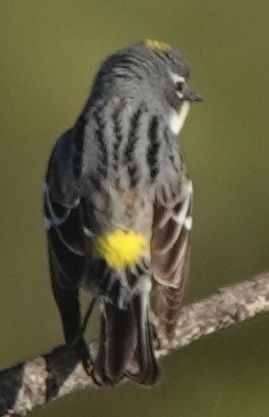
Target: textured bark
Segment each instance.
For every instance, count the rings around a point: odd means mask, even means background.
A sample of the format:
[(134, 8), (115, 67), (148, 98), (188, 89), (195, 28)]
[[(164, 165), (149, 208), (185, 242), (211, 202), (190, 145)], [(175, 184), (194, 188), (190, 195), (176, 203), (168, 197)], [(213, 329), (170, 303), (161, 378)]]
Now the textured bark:
[[(60, 346), (47, 354), (42, 355), (32, 360), (26, 361), (0, 372), (0, 416), (9, 416), (14, 415), (23, 416), (34, 409), (52, 400), (63, 396), (74, 391), (97, 386), (90, 376), (85, 372), (78, 354), (75, 349)], [(252, 317), (259, 313), (269, 311), (269, 272), (252, 279), (220, 290), (210, 297), (184, 307), (178, 320), (174, 339), (170, 343), (160, 334), (160, 346), (156, 347), (156, 356), (161, 357), (168, 355), (170, 351), (189, 344), (204, 336), (228, 327)], [(90, 348), (94, 357), (98, 342), (90, 342)], [(130, 362), (129, 369), (131, 373), (135, 372), (134, 365)], [(158, 329), (157, 318), (153, 318)]]

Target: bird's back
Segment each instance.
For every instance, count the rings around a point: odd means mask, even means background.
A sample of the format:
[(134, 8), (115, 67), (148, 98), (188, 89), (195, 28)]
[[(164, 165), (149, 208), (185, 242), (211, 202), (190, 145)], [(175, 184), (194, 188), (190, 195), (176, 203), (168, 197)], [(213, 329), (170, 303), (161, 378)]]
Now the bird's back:
[(88, 210), (92, 214), (88, 226), (93, 233), (101, 234), (116, 228), (130, 229), (141, 233), (149, 240), (152, 232), (153, 208), (156, 195), (161, 188), (171, 184), (174, 176), (178, 185), (180, 162), (175, 143), (172, 144), (165, 121), (161, 114), (155, 113), (142, 101), (137, 104), (137, 100), (122, 100), (114, 97), (97, 105), (92, 105), (86, 115), (87, 121), (85, 125), (83, 134), (84, 138), (82, 168), (82, 194), (87, 202)]

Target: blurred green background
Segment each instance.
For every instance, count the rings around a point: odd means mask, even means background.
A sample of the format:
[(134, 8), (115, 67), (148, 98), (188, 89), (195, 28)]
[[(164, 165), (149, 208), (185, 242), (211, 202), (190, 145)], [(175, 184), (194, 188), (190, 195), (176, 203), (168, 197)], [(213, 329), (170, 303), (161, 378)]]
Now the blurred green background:
[[(269, 77), (269, 2), (260, 0), (154, 0), (129, 2), (112, 0), (107, 2), (84, 0), (70, 1), (0, 0), (0, 114), (1, 248), (0, 327), (1, 331), (0, 368), (47, 350), (62, 340), (60, 323), (50, 292), (41, 206), (42, 179), (50, 150), (57, 136), (73, 123), (87, 97), (93, 75), (99, 62), (109, 53), (126, 44), (148, 37), (164, 40), (180, 48), (192, 63), (193, 74), (191, 83), (205, 98), (204, 104), (194, 106), (182, 135), (184, 153), (195, 184), (195, 202), (192, 267), (187, 297), (188, 301), (208, 295), (218, 288), (246, 278), (269, 268), (268, 252), (269, 248), (269, 119), (268, 115)], [(163, 373), (161, 383), (151, 391), (130, 384), (120, 388), (77, 393), (35, 412), (39, 416), (195, 417), (268, 416), (269, 404), (269, 315), (258, 317), (237, 327), (209, 337), (173, 354), (162, 363)]]

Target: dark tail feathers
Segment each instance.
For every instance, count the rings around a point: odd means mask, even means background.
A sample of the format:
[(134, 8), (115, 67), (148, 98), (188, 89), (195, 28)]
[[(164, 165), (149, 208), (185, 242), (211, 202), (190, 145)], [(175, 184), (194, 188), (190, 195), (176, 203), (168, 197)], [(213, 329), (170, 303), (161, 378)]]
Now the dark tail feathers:
[(148, 316), (148, 307), (145, 302), (143, 296), (135, 296), (124, 311), (108, 302), (104, 302), (101, 321), (100, 345), (94, 369), (94, 374), (96, 381), (102, 385), (115, 385), (126, 373), (126, 368), (129, 361), (133, 361), (138, 370), (134, 375), (128, 375), (139, 383), (147, 385), (152, 385), (156, 382), (158, 375), (158, 366), (153, 352), (152, 343), (151, 329)]

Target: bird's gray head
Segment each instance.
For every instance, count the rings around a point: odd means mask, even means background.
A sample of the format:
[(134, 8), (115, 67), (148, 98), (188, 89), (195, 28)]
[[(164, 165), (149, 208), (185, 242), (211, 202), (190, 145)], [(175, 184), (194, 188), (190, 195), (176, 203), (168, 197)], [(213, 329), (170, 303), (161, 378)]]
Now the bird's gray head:
[(96, 78), (92, 94), (92, 98), (99, 98), (119, 97), (126, 100), (143, 102), (155, 112), (161, 113), (167, 117), (172, 131), (177, 134), (183, 125), (189, 110), (189, 103), (201, 100), (200, 96), (188, 88), (187, 81), (190, 75), (190, 70), (188, 65), (181, 53), (165, 43), (148, 39), (144, 41), (122, 49), (117, 52), (106, 59), (102, 64)]

